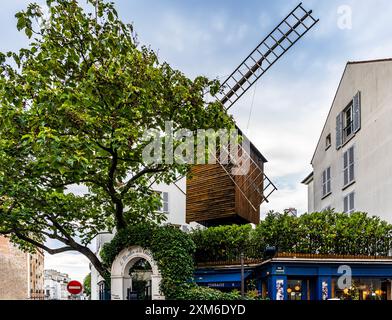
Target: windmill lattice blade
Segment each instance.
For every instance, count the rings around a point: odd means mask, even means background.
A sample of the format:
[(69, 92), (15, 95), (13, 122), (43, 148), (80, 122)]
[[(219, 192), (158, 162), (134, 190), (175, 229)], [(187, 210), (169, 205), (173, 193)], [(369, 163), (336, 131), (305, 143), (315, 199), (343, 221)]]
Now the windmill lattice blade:
[(216, 97), (224, 106), (226, 110), (230, 109), (233, 105), (268, 69), (318, 22), (312, 15), (312, 11), (305, 10), (300, 3), (250, 54), (227, 79), (222, 85), (220, 93)]

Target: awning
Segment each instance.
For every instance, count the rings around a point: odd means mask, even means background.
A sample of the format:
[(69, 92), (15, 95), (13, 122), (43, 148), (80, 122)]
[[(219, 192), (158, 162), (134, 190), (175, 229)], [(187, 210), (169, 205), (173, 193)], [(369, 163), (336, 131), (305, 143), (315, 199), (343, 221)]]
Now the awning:
[[(200, 285), (204, 286), (221, 288), (226, 287), (224, 288), (231, 287), (239, 287), (241, 284), (241, 275), (240, 271), (235, 273), (217, 273), (195, 274), (195, 282)], [(244, 274), (245, 280), (252, 272), (250, 271), (245, 271)]]

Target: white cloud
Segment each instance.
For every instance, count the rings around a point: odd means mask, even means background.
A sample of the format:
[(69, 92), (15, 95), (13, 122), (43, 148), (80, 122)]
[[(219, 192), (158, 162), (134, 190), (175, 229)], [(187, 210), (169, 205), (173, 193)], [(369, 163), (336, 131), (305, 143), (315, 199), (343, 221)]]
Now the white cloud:
[(89, 267), (89, 261), (86, 257), (79, 253), (75, 252), (67, 252), (63, 253), (54, 255), (45, 254), (45, 269), (54, 269), (61, 272), (68, 273), (72, 280), (83, 281), (84, 277), (90, 272)]

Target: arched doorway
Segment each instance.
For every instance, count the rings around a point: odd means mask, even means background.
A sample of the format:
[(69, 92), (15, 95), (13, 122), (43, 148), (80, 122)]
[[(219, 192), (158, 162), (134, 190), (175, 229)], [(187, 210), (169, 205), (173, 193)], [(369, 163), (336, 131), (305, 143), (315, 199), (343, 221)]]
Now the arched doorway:
[(129, 270), (129, 275), (131, 278), (131, 285), (128, 289), (127, 300), (152, 300), (152, 295), (151, 285), (152, 283), (151, 278), (152, 274), (152, 270), (151, 266), (148, 261), (144, 259), (140, 259), (131, 266)]
[[(129, 298), (149, 298), (153, 300), (160, 300), (164, 299), (159, 290), (161, 278), (157, 265), (152, 256), (151, 252), (139, 246), (132, 246), (121, 251), (113, 262), (111, 270), (111, 300), (125, 300)], [(144, 268), (146, 270), (139, 270)]]

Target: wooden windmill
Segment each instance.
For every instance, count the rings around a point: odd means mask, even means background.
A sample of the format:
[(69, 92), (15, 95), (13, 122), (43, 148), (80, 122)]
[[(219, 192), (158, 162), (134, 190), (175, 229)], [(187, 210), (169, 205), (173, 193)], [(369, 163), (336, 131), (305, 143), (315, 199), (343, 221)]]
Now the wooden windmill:
[[(245, 175), (233, 175), (231, 171), (233, 164), (229, 164), (217, 156), (217, 164), (197, 165), (191, 169), (191, 178), (187, 178), (186, 215), (186, 223), (197, 222), (207, 226), (229, 224), (253, 223), (258, 224), (260, 220), (260, 206), (264, 201), (268, 202), (268, 198), (277, 188), (264, 173), (264, 164), (266, 160), (251, 142), (248, 151), (239, 146), (239, 153), (249, 161), (250, 168)], [(227, 111), (250, 89), (255, 82), (319, 21), (312, 16), (312, 11), (306, 11), (300, 3), (275, 27), (223, 83), (217, 98)]]

